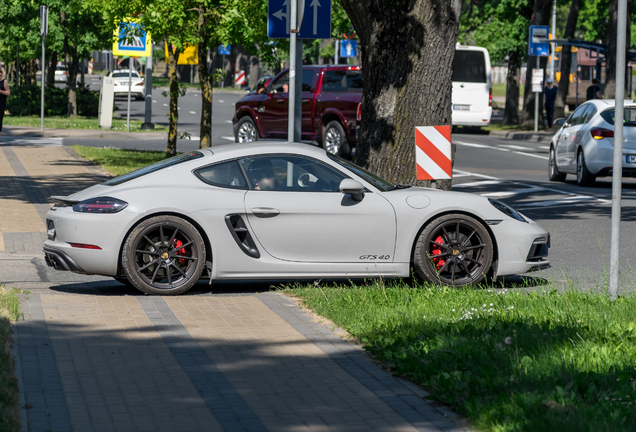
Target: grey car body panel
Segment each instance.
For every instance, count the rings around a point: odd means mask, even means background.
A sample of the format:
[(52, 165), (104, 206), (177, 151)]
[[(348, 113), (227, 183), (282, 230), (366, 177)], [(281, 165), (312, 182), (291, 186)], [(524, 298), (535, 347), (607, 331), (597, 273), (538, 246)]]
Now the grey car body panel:
[[(304, 144), (260, 141), (256, 143), (237, 144), (201, 151), (205, 156), (147, 174), (115, 186), (95, 185), (68, 197), (75, 200), (109, 196), (129, 203), (125, 209), (115, 214), (91, 214), (74, 212), (71, 207), (54, 207), (46, 216), (55, 222), (56, 239), (46, 241), (45, 245), (65, 253), (87, 273), (115, 276), (118, 272), (120, 251), (129, 232), (142, 220), (160, 214), (175, 214), (192, 221), (209, 241), (213, 279), (336, 277), (408, 276), (415, 240), (425, 225), (440, 215), (451, 213), (464, 213), (482, 221), (501, 220), (497, 225), (489, 226), (499, 258), (497, 275), (508, 275), (528, 272), (536, 264), (525, 261), (534, 240), (542, 236), (547, 239), (547, 232), (533, 222), (519, 222), (498, 211), (486, 198), (477, 195), (414, 187), (406, 189), (383, 192), (329, 158), (323, 149)], [(338, 192), (306, 192), (264, 191), (226, 188), (206, 184), (192, 173), (196, 169), (229, 160), (268, 154), (292, 154), (314, 159), (361, 183), (366, 189), (362, 201), (355, 201), (348, 195)], [(227, 215), (241, 215), (260, 254), (258, 258), (246, 254), (238, 245), (225, 221)], [(70, 242), (98, 245), (102, 250), (90, 250), (71, 247)]]

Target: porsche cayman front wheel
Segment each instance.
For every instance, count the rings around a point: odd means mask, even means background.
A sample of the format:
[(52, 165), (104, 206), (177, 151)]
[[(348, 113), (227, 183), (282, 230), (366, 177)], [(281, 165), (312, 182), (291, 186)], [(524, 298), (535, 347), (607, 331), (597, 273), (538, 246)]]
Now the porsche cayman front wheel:
[(180, 218), (173, 216), (158, 216), (146, 220), (139, 224), (130, 234), (127, 238), (122, 251), (122, 265), (126, 278), (139, 290), (150, 294), (163, 295), (175, 295), (183, 293), (192, 287), (198, 280), (203, 270), (206, 257), (205, 245), (200, 234), (192, 224)]
[(413, 259), (415, 272), (425, 281), (430, 283), (457, 287), (476, 284), (482, 282), (491, 268), (493, 255), (493, 244), (489, 233), (481, 223), (472, 217), (460, 214), (449, 214), (438, 218), (431, 222), (421, 233), (416, 244)]

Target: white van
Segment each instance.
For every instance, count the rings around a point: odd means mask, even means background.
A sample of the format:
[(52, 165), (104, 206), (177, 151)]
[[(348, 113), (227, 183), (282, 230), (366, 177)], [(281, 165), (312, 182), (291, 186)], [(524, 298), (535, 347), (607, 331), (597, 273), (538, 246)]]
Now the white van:
[(452, 126), (489, 126), (492, 113), (492, 76), (489, 55), (487, 48), (461, 45), (457, 44), (453, 64), (452, 89)]

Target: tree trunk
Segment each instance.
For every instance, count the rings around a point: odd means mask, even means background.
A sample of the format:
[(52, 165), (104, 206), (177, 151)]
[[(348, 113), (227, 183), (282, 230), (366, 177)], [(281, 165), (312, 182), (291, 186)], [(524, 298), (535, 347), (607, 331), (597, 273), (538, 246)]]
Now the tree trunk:
[(364, 91), (363, 96), (361, 134), (357, 143), (355, 162), (367, 168), (372, 172), (396, 184), (406, 183), (450, 189), (451, 181), (416, 181), (415, 126), (452, 125), (451, 97), (452, 87), (452, 66), (458, 34), (461, 5), (461, 0), (379, 0), (371, 2), (355, 0), (342, 0), (343, 5), (360, 39)]
[(201, 91), (201, 98), (202, 104), (200, 126), (200, 137), (199, 148), (211, 147), (212, 121), (211, 123), (212, 111), (212, 85), (208, 69), (207, 54), (209, 43), (207, 34), (204, 29), (205, 27), (205, 6), (202, 4), (199, 9), (198, 28), (199, 35), (198, 52), (199, 61), (198, 66), (199, 79)]
[[(534, 126), (535, 98), (537, 103), (541, 103), (542, 97), (540, 92), (538, 98), (535, 97), (535, 93), (532, 92), (532, 69), (536, 67), (536, 57), (532, 56), (528, 56), (526, 76), (526, 80), (524, 90), (524, 103), (521, 122), (523, 126), (529, 127)], [(551, 14), (552, 0), (534, 0), (533, 16), (530, 25), (549, 25)], [(539, 125), (542, 125), (542, 107), (539, 105)], [(546, 60), (544, 57), (540, 62), (540, 67), (545, 68)]]
[[(610, 0), (609, 11), (608, 42), (606, 52), (606, 67), (605, 84), (603, 88), (603, 94), (605, 99), (611, 99), (615, 98), (616, 84), (617, 34), (618, 20), (618, 0)], [(627, 0), (626, 29), (626, 51), (624, 55), (627, 55), (630, 46), (631, 26), (631, 22), (632, 0)], [(626, 79), (624, 84), (627, 86), (630, 80)], [(626, 68), (625, 72), (627, 75), (627, 59), (625, 63)]]
[(47, 85), (52, 86), (54, 86), (55, 82), (55, 72), (57, 64), (58, 58), (57, 51), (52, 51), (51, 55), (50, 62), (48, 69), (47, 80)]
[(508, 63), (508, 71), (506, 81), (506, 98), (503, 119), (503, 125), (514, 125), (519, 123), (519, 79), (520, 55), (518, 51), (510, 51), (508, 54), (509, 58)]
[[(562, 50), (561, 59), (561, 67), (560, 69), (561, 75), (559, 80), (557, 93), (555, 102), (554, 115), (554, 119), (565, 117), (565, 107), (570, 83), (569, 79), (572, 56), (571, 45), (564, 45)], [(565, 39), (572, 39), (574, 36), (577, 24), (579, 12), (582, 0), (572, 0), (571, 6), (566, 25), (564, 36)]]
[(169, 63), (168, 67), (169, 79), (169, 91), (170, 95), (169, 110), (169, 128), (167, 145), (166, 150), (166, 157), (171, 157), (176, 155), (176, 149), (178, 117), (178, 103), (179, 91), (177, 75), (177, 63), (180, 52), (177, 48), (173, 54), (172, 44), (168, 44), (168, 49)]
[(77, 84), (76, 80), (79, 69), (77, 51), (77, 47), (73, 46), (71, 51), (68, 43), (68, 39), (66, 36), (64, 41), (65, 51), (65, 58), (67, 74), (68, 102), (68, 106), (67, 115), (70, 117), (75, 117), (78, 115), (77, 102)]

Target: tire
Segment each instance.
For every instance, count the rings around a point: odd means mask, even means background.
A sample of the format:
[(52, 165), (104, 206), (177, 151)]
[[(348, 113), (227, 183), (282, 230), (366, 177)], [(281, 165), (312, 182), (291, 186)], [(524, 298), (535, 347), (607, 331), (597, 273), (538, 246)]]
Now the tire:
[(326, 125), (322, 141), (323, 148), (329, 153), (337, 156), (346, 158), (351, 155), (351, 149), (346, 136), (344, 129), (339, 121), (331, 121)]
[(176, 216), (158, 216), (143, 221), (133, 229), (125, 241), (122, 253), (122, 266), (125, 276), (135, 288), (146, 293), (156, 295), (175, 295), (184, 293), (192, 287), (199, 279), (205, 266), (206, 254), (205, 244), (198, 230), (190, 223)]
[(577, 184), (580, 186), (589, 186), (595, 183), (596, 177), (590, 173), (586, 166), (584, 154), (582, 149), (579, 149), (577, 156)]
[(551, 145), (549, 156), (549, 181), (556, 181), (561, 182), (565, 181), (567, 173), (560, 173), (557, 166), (556, 161), (555, 149)]
[(237, 126), (237, 131), (235, 135), (235, 143), (250, 142), (258, 141), (259, 137), (258, 131), (254, 122), (249, 116), (244, 116), (238, 121)]
[(437, 218), (427, 225), (418, 237), (413, 255), (413, 261), (415, 273), (427, 283), (458, 287), (478, 284), (484, 280), (491, 269), (492, 265), (494, 246), (489, 233), (482, 223), (472, 217), (461, 214), (449, 214)]

